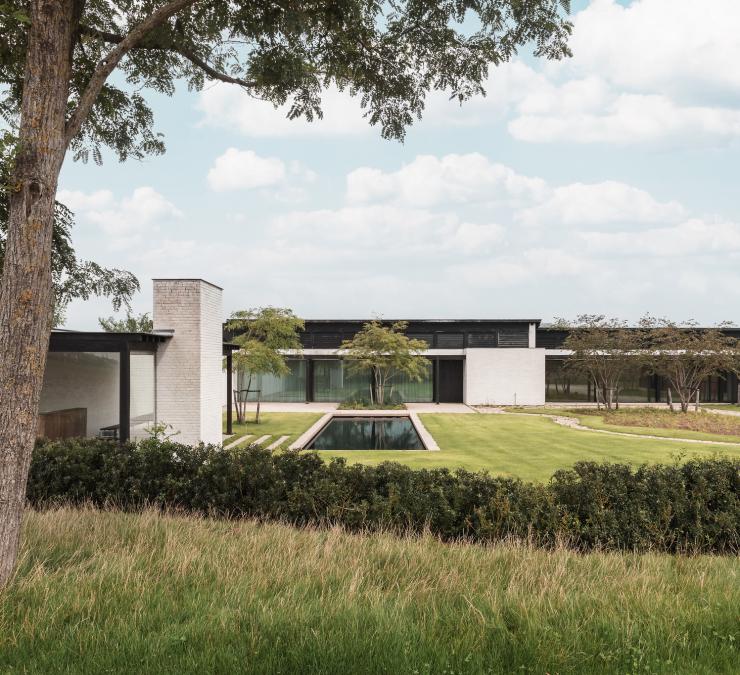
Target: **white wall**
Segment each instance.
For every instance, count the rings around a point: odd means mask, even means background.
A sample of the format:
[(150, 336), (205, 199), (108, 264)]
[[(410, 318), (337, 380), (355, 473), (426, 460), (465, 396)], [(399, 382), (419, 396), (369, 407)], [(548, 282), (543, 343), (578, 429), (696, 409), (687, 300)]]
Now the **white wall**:
[(120, 361), (118, 353), (65, 352), (49, 352), (39, 407), (39, 413), (75, 408), (85, 408), (87, 412), (87, 436), (96, 436), (102, 427), (119, 424), (119, 395)]
[(498, 348), (482, 349), (466, 349), (466, 355), (464, 381), (464, 402), (470, 405), (545, 405), (545, 350), (530, 348)]
[(161, 345), (157, 353), (156, 377), (157, 381), (157, 422), (171, 424), (179, 433), (175, 440), (190, 444), (201, 442), (218, 443), (222, 440), (222, 319), (222, 289), (200, 279), (154, 279), (153, 319), (155, 331), (174, 330), (173, 337)]

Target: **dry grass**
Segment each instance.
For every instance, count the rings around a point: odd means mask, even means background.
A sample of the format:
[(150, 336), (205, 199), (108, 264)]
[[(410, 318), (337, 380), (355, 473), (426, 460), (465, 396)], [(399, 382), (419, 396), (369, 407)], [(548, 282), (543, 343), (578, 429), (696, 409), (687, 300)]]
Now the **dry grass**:
[(337, 530), (298, 530), (288, 526), (164, 516), (151, 512), (133, 514), (61, 509), (27, 515), (21, 561), (16, 579), (0, 597), (0, 672), (131, 672), (192, 673), (198, 672), (323, 673), (636, 672), (699, 673), (732, 672), (737, 662), (738, 560), (733, 558), (619, 554), (580, 555), (566, 550), (544, 551), (514, 544), (491, 547), (442, 544), (430, 537), (400, 539), (387, 535), (357, 536)]
[(667, 409), (643, 408), (629, 408), (617, 410), (601, 410), (580, 408), (567, 412), (571, 414), (600, 416), (605, 423), (620, 426), (649, 427), (691, 431), (732, 436), (740, 436), (740, 416), (734, 416), (717, 414), (699, 411), (699, 413), (691, 412), (687, 413), (673, 412)]

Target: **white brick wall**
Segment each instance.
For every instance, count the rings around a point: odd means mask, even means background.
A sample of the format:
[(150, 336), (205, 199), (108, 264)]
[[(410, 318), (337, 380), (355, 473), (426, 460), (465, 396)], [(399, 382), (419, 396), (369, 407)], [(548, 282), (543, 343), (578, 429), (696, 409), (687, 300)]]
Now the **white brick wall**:
[(181, 433), (175, 438), (180, 442), (192, 444), (200, 442), (217, 443), (222, 440), (221, 412), (222, 408), (222, 290), (200, 279), (154, 279), (153, 330), (174, 330), (174, 336), (160, 346), (157, 356), (157, 422), (169, 424)]
[(545, 405), (545, 349), (515, 348), (482, 349), (466, 349), (466, 355), (464, 385), (464, 402), (471, 405)]
[(49, 352), (39, 408), (40, 413), (73, 408), (85, 408), (87, 412), (87, 425), (86, 436), (96, 436), (102, 427), (119, 424), (119, 405), (120, 359), (118, 353), (64, 352)]

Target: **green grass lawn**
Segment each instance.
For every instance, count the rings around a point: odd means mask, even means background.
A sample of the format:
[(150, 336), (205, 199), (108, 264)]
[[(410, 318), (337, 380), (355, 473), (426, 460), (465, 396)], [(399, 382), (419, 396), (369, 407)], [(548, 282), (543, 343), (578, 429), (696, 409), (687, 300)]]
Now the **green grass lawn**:
[(415, 451), (368, 451), (320, 452), (323, 457), (344, 456), (350, 460), (374, 464), (387, 460), (398, 461), (416, 468), (457, 467), (519, 477), (528, 480), (546, 480), (558, 469), (568, 467), (581, 460), (624, 462), (638, 464), (646, 462), (670, 462), (680, 455), (691, 457), (707, 457), (716, 453), (740, 455), (740, 450), (725, 446), (686, 444), (676, 441), (620, 437), (569, 429), (557, 425), (549, 419), (527, 415), (463, 414), (421, 414), (421, 419), (441, 448), (439, 452)]
[(252, 434), (255, 439), (268, 434), (272, 436), (271, 442), (284, 435), (291, 436), (285, 444), (286, 446), (295, 440), (323, 415), (318, 413), (284, 413), (262, 412), (259, 425), (254, 422), (254, 413), (248, 413), (246, 423), (242, 425), (237, 424), (235, 415), (233, 426), (234, 436), (225, 442), (229, 443), (247, 434)]
[(544, 551), (511, 544), (488, 547), (441, 543), (431, 537), (401, 539), (386, 535), (350, 535), (337, 530), (320, 531), (269, 524), (83, 510), (62, 509), (26, 515), (18, 574), (0, 596), (0, 673), (156, 673), (161, 674), (220, 673), (441, 673), (461, 675), (484, 673), (630, 673), (701, 674), (737, 672), (739, 561), (735, 557), (577, 553), (565, 550)]
[[(740, 434), (718, 433), (677, 428), (667, 428), (653, 425), (637, 426), (630, 424), (620, 424), (606, 421), (593, 409), (587, 412), (576, 409), (541, 407), (543, 408), (522, 408), (511, 411), (526, 414), (547, 414), (571, 417), (578, 419), (579, 423), (589, 428), (641, 435), (659, 436), (665, 438), (685, 438), (690, 439), (740, 443)], [(621, 416), (634, 415), (644, 416), (642, 409), (634, 409), (627, 408), (614, 412), (617, 419)], [(724, 425), (740, 428), (740, 419), (724, 416), (715, 421)], [(662, 416), (669, 416), (680, 415), (662, 409), (657, 415)], [(695, 415), (693, 411), (686, 415)]]

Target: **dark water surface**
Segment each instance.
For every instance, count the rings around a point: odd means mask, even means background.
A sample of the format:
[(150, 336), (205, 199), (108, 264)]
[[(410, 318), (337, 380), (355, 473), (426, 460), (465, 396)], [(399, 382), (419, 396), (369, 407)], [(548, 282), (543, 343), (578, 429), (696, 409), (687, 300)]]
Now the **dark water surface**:
[(406, 417), (334, 417), (308, 447), (317, 450), (423, 450), (424, 446), (410, 419)]

